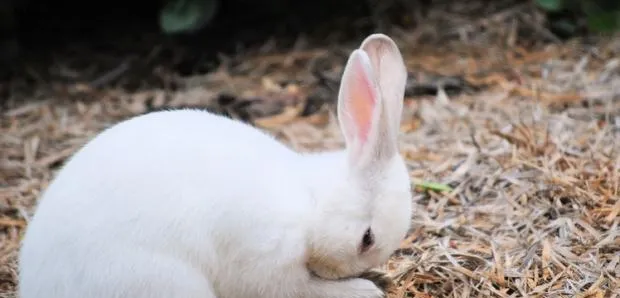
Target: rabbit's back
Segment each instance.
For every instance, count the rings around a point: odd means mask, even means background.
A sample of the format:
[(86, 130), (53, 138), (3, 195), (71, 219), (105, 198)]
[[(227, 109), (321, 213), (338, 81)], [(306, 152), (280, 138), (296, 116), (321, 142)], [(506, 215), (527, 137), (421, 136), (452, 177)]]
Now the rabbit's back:
[[(111, 292), (124, 280), (132, 280), (142, 264), (151, 264), (149, 270), (167, 270), (166, 258), (192, 266), (188, 267), (178, 266), (180, 276), (192, 270), (205, 276), (223, 276), (231, 262), (241, 262), (253, 253), (269, 258), (270, 253), (277, 257), (279, 248), (301, 252), (303, 217), (309, 206), (303, 195), (303, 190), (295, 182), (297, 154), (267, 135), (244, 124), (201, 111), (184, 110), (158, 112), (134, 118), (103, 132), (70, 159), (44, 194), (26, 235), (20, 258), (22, 286), (36, 288), (44, 282), (52, 282), (46, 290), (58, 289), (58, 297), (74, 297), (61, 295), (63, 282), (70, 282), (75, 293), (95, 295), (88, 292), (89, 283), (95, 279), (108, 279)], [(161, 273), (164, 277), (173, 274), (175, 270)], [(137, 263), (136, 255), (145, 263)], [(83, 286), (84, 292), (76, 291)]]

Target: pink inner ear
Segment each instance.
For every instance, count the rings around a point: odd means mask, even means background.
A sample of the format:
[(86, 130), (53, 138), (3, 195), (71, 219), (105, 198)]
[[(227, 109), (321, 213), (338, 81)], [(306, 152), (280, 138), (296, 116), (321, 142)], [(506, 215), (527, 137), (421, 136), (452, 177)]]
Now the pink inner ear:
[(362, 144), (366, 142), (368, 138), (372, 124), (373, 111), (377, 100), (373, 81), (371, 79), (369, 71), (370, 67), (369, 62), (366, 66), (360, 55), (359, 57), (352, 66), (352, 77), (350, 83), (348, 95), (346, 99), (349, 112), (353, 119), (357, 132), (357, 137)]

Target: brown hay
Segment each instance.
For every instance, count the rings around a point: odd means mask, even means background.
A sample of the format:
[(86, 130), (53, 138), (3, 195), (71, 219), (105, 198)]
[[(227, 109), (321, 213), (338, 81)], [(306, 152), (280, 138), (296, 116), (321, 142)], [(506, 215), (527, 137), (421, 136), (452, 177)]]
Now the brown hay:
[[(440, 48), (417, 45), (408, 33), (398, 37), (409, 68), (419, 80), (422, 72), (462, 77), (467, 84), (485, 87), (481, 92), (448, 96), (441, 88), (436, 97), (407, 98), (400, 144), (410, 166), (412, 181), (428, 180), (449, 184), (455, 189), (448, 194), (417, 190), (414, 196), (416, 206), (411, 233), (385, 268), (397, 283), (390, 297), (620, 297), (620, 122), (618, 38), (588, 49), (580, 43), (535, 48), (451, 45)], [(122, 119), (156, 108), (187, 106), (213, 106), (219, 91), (226, 91), (237, 96), (259, 98), (257, 108), (270, 99), (283, 104), (253, 122), (267, 129), (297, 150), (317, 150), (341, 147), (342, 142), (331, 110), (323, 108), (307, 117), (300, 116), (305, 99), (321, 86), (310, 70), (325, 58), (329, 64), (323, 71), (327, 76), (337, 74), (344, 59), (334, 61), (334, 52), (328, 49), (300, 50), (279, 55), (270, 51), (254, 56), (243, 56), (243, 63), (225, 65), (217, 72), (189, 80), (174, 78), (185, 86), (177, 91), (153, 89), (130, 94), (116, 89), (94, 90), (83, 88), (68, 93), (45, 89), (37, 97), (45, 100), (31, 100), (3, 112), (0, 125), (0, 281), (0, 297), (10, 297), (15, 287), (15, 258), (20, 238), (37, 198), (65, 159), (96, 133)], [(292, 79), (301, 82), (283, 87), (274, 83)]]

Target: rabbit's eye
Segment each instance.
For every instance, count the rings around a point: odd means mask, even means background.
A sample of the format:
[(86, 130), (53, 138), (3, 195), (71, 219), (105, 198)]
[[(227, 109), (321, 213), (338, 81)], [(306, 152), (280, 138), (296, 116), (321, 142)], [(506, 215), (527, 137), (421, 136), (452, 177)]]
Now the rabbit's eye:
[(368, 228), (364, 234), (362, 240), (361, 247), (361, 251), (364, 252), (368, 250), (374, 243), (374, 236), (370, 228)]

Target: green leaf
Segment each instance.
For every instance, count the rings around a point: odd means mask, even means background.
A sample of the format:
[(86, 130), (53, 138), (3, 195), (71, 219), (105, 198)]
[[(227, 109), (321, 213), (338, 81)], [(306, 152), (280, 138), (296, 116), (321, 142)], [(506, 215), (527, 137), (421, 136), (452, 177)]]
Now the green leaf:
[(160, 26), (165, 33), (175, 33), (194, 30), (198, 29), (213, 18), (218, 8), (218, 0), (167, 0), (169, 1), (160, 12)]
[(552, 11), (556, 12), (561, 10), (565, 8), (564, 1), (562, 0), (536, 0), (536, 4), (542, 8), (548, 11)]
[(588, 27), (592, 30), (599, 32), (612, 32), (620, 29), (620, 13), (617, 11), (607, 11), (605, 12), (601, 11), (599, 12), (587, 15), (587, 21)]
[(453, 190), (449, 185), (445, 184), (427, 181), (420, 181), (418, 182), (414, 182), (415, 185), (423, 189), (424, 190), (431, 190), (441, 192), (445, 191), (448, 192)]

